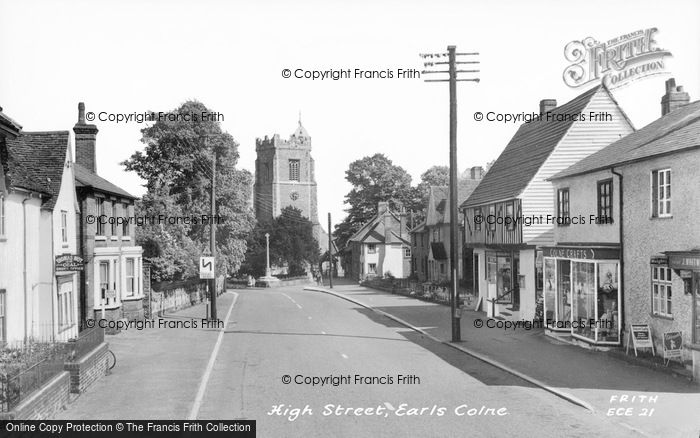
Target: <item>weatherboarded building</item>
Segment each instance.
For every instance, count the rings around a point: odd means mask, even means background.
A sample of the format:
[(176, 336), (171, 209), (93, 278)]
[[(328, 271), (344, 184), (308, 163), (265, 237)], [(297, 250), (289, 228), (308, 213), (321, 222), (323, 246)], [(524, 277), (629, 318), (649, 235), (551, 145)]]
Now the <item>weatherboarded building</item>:
[(536, 247), (553, 245), (553, 230), (557, 223), (552, 184), (548, 178), (633, 131), (632, 125), (607, 88), (601, 85), (583, 93), (564, 105), (558, 106), (555, 100), (545, 99), (540, 102), (540, 117), (528, 123), (523, 123), (475, 190), (461, 206), (465, 216), (465, 247), (473, 249), (473, 287), (485, 304), (488, 314), (495, 317), (511, 319), (530, 319), (535, 317), (542, 294), (543, 254)]

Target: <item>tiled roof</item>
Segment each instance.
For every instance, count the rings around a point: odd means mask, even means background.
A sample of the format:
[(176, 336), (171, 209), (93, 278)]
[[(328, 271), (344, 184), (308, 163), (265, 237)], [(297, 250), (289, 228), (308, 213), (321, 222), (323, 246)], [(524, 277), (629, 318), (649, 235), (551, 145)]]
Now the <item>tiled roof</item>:
[(105, 192), (127, 198), (134, 199), (137, 198), (124, 190), (105, 179), (92, 172), (79, 164), (75, 162), (74, 167), (75, 171), (76, 187), (89, 187), (97, 191)]
[[(517, 197), (527, 186), (554, 149), (568, 131), (573, 123), (572, 117), (567, 117), (566, 121), (553, 123), (545, 120), (540, 120), (522, 124), (499, 157), (470, 196), (461, 206), (475, 206)], [(603, 86), (599, 85), (583, 93), (567, 103), (552, 110), (552, 114), (578, 114), (583, 111), (593, 97)]]
[(41, 207), (52, 209), (59, 194), (69, 141), (69, 131), (48, 131), (46, 132), (21, 132), (16, 139), (7, 139), (9, 169), (5, 172), (11, 186), (20, 187), (49, 194), (51, 196)]
[(23, 127), (8, 116), (2, 112), (2, 108), (0, 108), (0, 131), (4, 131), (14, 136), (19, 134), (22, 128)]
[(657, 155), (688, 148), (700, 146), (700, 100), (674, 110), (646, 126), (626, 136), (593, 154), (585, 158), (550, 178), (555, 179), (609, 168), (623, 163), (635, 161)]

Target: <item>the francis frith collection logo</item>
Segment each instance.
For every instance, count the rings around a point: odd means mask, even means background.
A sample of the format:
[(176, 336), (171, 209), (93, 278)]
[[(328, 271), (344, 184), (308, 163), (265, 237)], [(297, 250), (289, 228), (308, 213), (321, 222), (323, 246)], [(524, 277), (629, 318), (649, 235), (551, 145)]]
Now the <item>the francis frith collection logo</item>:
[(655, 37), (658, 28), (651, 28), (622, 35), (605, 42), (600, 42), (591, 37), (578, 41), (572, 41), (565, 46), (565, 57), (571, 64), (564, 70), (563, 77), (565, 83), (570, 87), (575, 88), (580, 87), (595, 81), (601, 81), (610, 89), (620, 87), (636, 80), (646, 77), (666, 73), (664, 58), (672, 56), (671, 52), (658, 47)]

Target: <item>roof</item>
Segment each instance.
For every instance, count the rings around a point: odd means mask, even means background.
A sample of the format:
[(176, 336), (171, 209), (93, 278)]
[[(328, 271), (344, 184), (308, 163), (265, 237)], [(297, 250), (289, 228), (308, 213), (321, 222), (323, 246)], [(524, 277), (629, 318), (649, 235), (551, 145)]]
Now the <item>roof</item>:
[[(401, 221), (393, 211), (388, 210), (383, 213), (376, 215), (347, 240), (350, 242), (373, 243), (395, 243), (402, 242), (411, 245), (406, 239), (402, 237), (389, 227), (389, 234), (387, 232), (383, 218), (387, 215), (390, 215), (395, 224), (402, 223), (403, 227), (402, 234), (407, 231), (407, 221)], [(387, 237), (389, 238), (387, 242)]]
[(126, 198), (135, 199), (137, 198), (109, 181), (99, 176), (81, 165), (77, 163), (74, 163), (76, 186), (77, 188), (84, 187), (91, 188), (94, 190), (114, 194)]
[(609, 168), (625, 163), (636, 161), (662, 154), (694, 147), (700, 147), (700, 101), (696, 101), (672, 111), (646, 126), (624, 137), (551, 177), (552, 180)]
[[(430, 221), (427, 225), (446, 224), (450, 222), (449, 187), (450, 186), (431, 186), (429, 199), (433, 202), (434, 213), (431, 214)], [(482, 180), (472, 179), (458, 179), (458, 196), (457, 205), (464, 203), (475, 190)]]
[(426, 224), (425, 220), (411, 230), (410, 231), (411, 234), (425, 232), (426, 230), (425, 226)]
[(2, 108), (0, 108), (0, 132), (5, 132), (10, 134), (13, 136), (17, 136), (23, 127), (8, 116), (2, 112)]
[(47, 131), (45, 132), (21, 132), (19, 136), (13, 139), (8, 138), (6, 142), (8, 149), (8, 167), (6, 174), (11, 186), (23, 188), (48, 194), (50, 198), (41, 206), (52, 210), (54, 206), (59, 193), (70, 139), (68, 131)]
[[(530, 182), (558, 144), (568, 131), (574, 122), (572, 117), (567, 117), (565, 121), (554, 123), (543, 120), (532, 121), (521, 125), (504, 150), (473, 192), (461, 207), (474, 206), (515, 198), (520, 195)], [(583, 93), (567, 103), (552, 110), (552, 114), (578, 114), (582, 112), (596, 93), (602, 89), (609, 93), (603, 85), (599, 85)]]

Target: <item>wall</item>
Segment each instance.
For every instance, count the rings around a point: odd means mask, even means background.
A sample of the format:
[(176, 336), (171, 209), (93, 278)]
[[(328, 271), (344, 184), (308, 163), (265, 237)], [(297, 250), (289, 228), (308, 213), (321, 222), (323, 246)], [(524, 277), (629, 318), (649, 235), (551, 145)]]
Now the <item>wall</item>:
[(108, 344), (104, 342), (83, 357), (74, 362), (66, 362), (64, 369), (70, 373), (70, 393), (82, 393), (107, 373), (107, 364)]
[(70, 377), (69, 372), (63, 371), (22, 402), (11, 411), (7, 413), (0, 413), (0, 420), (43, 420), (50, 419), (56, 415), (61, 409), (68, 404), (70, 391)]
[[(553, 204), (557, 205), (557, 190), (563, 188), (569, 188), (570, 210), (571, 217), (582, 215), (586, 221), (585, 225), (577, 224), (566, 226), (554, 226), (554, 239), (557, 244), (582, 242), (601, 243), (620, 243), (619, 234), (619, 200), (620, 196), (619, 179), (608, 170), (605, 170), (553, 181)], [(612, 210), (613, 224), (600, 224), (590, 223), (590, 215), (598, 216), (597, 182), (612, 178), (613, 189)]]
[[(585, 121), (574, 122), (560, 142), (541, 167), (521, 195), (523, 200), (522, 211), (522, 216), (556, 214), (556, 209), (553, 200), (553, 190), (552, 185), (547, 179), (577, 162), (583, 158), (594, 153), (622, 137), (632, 132), (632, 128), (615, 102), (611, 99), (606, 91), (601, 88), (591, 99), (588, 105), (582, 112), (588, 117), (590, 112), (606, 112), (612, 115), (612, 121), (590, 121), (587, 117)], [(542, 224), (523, 228), (523, 242), (535, 245), (549, 245), (553, 244), (552, 225)]]
[[(631, 323), (650, 324), (655, 344), (661, 350), (661, 337), (664, 332), (681, 330), (685, 344), (691, 340), (692, 296), (683, 294), (683, 282), (674, 271), (672, 275), (672, 319), (652, 315), (651, 269), (650, 258), (665, 251), (684, 251), (700, 247), (700, 227), (697, 222), (700, 215), (700, 203), (697, 189), (700, 185), (700, 177), (697, 164), (700, 160), (700, 149), (644, 161), (623, 167), (621, 172), (624, 176), (624, 209), (623, 213), (624, 229), (624, 276), (623, 293), (625, 322), (627, 326)], [(651, 218), (650, 193), (650, 171), (670, 167), (672, 174), (671, 202), (672, 218)]]

